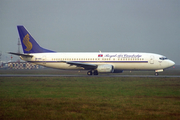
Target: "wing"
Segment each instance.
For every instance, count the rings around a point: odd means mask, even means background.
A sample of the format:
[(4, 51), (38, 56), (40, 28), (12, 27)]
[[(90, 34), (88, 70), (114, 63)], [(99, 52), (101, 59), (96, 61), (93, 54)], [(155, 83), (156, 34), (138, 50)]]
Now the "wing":
[(87, 70), (93, 70), (97, 68), (98, 66), (99, 65), (85, 63), (76, 62), (64, 61), (64, 62), (68, 64), (77, 66), (78, 67), (82, 67)]

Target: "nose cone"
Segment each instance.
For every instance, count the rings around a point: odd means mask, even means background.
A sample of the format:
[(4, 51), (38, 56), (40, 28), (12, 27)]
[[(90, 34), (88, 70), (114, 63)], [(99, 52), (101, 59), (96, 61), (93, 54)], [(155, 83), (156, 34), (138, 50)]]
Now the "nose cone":
[(170, 60), (168, 61), (170, 62), (168, 63), (170, 68), (172, 66), (175, 65), (175, 62), (174, 62)]

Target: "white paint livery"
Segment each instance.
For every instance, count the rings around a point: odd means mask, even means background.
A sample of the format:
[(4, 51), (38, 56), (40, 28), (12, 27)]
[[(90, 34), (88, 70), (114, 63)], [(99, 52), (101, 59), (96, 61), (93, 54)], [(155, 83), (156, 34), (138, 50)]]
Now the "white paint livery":
[[(80, 70), (88, 70), (98, 72), (112, 72), (112, 73), (117, 71), (121, 72), (124, 70), (155, 70), (156, 74), (163, 71), (163, 69), (169, 68), (175, 64), (174, 62), (161, 55), (150, 53), (137, 53), (133, 52), (121, 53), (120, 52), (114, 53), (113, 52), (109, 53), (105, 53), (100, 53), (42, 53), (28, 54), (33, 56), (32, 58), (30, 57), (21, 57), (21, 59), (30, 62), (48, 67), (60, 69), (71, 70), (77, 69)], [(100, 54), (104, 55), (102, 57), (98, 57), (99, 54)], [(119, 58), (118, 55), (123, 55)], [(124, 57), (126, 56), (131, 56), (129, 57)], [(93, 72), (89, 74), (92, 75)], [(102, 70), (103, 68), (104, 66), (104, 70)]]
[[(19, 55), (22, 60), (36, 64), (48, 67), (67, 70), (90, 70), (86, 73), (89, 75), (98, 75), (99, 72), (114, 73), (120, 73), (124, 71), (122, 70), (153, 70), (155, 71), (155, 75), (158, 75), (158, 73), (163, 71), (163, 70), (172, 66), (176, 63), (166, 58), (165, 56), (157, 54), (150, 53), (128, 52), (83, 52), (76, 52), (72, 53), (60, 52), (60, 53), (45, 49), (39, 46), (30, 34), (26, 30), (23, 26), (18, 26), (18, 29), (21, 40), (22, 46), (25, 54), (14, 53), (10, 52), (10, 54)], [(27, 41), (23, 43), (23, 39), (24, 41), (26, 40)], [(26, 46), (24, 46), (24, 43), (26, 43)]]

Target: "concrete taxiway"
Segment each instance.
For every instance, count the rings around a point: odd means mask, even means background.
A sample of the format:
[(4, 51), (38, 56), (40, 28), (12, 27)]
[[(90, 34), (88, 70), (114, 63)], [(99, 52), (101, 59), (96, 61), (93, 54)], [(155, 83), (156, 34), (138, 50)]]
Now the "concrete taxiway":
[(95, 76), (95, 75), (90, 76), (86, 75), (56, 75), (48, 74), (50, 75), (44, 74), (0, 74), (0, 77), (136, 77), (147, 78), (145, 77), (152, 78), (180, 78), (180, 76), (161, 75), (157, 76), (153, 75), (99, 75)]

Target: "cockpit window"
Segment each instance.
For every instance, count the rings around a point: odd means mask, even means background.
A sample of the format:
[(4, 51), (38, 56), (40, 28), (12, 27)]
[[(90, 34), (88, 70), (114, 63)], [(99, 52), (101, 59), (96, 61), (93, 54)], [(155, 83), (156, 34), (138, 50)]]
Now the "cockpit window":
[(165, 60), (169, 58), (163, 57), (158, 58), (161, 60)]

